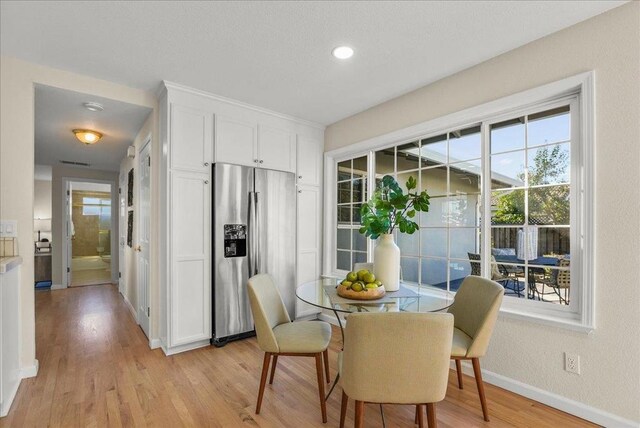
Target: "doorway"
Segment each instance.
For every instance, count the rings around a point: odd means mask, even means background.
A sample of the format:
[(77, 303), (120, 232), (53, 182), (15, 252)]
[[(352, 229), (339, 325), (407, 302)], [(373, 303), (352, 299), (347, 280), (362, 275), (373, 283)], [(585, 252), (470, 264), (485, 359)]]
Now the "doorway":
[(111, 183), (88, 181), (74, 181), (68, 180), (66, 196), (67, 220), (67, 286), (72, 287), (112, 283), (114, 268), (111, 258), (114, 238), (113, 232), (117, 230), (114, 226), (114, 220), (111, 209), (112, 207), (113, 187)]

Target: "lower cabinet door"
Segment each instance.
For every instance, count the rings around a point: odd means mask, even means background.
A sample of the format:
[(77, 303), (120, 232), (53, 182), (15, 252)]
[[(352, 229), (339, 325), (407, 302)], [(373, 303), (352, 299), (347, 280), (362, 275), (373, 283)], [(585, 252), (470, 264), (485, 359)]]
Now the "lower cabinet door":
[[(321, 225), (321, 215), (322, 209), (319, 188), (313, 187), (299, 186), (297, 204), (298, 232), (297, 237), (298, 241), (297, 268), (297, 286), (309, 281), (313, 281), (320, 278)], [(296, 307), (296, 318), (312, 315), (321, 312), (318, 308), (303, 302), (298, 299)]]
[(170, 210), (171, 240), (170, 246), (171, 268), (170, 299), (170, 346), (183, 345), (211, 338), (211, 299), (210, 260), (211, 185), (209, 175), (184, 172), (171, 172), (171, 199)]

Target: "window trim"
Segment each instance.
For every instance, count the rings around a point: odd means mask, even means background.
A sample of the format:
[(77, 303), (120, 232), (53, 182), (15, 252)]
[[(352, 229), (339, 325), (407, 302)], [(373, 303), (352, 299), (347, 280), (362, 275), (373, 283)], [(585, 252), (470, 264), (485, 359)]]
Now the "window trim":
[[(576, 150), (572, 147), (571, 165), (572, 195), (572, 212), (576, 214), (571, 223), (572, 232), (572, 258), (580, 261), (572, 270), (572, 276), (580, 286), (574, 298), (579, 299), (576, 310), (554, 305), (542, 305), (531, 302), (509, 302), (507, 298), (501, 309), (501, 315), (588, 333), (595, 329), (595, 318), (594, 207), (595, 87), (595, 71), (589, 71), (450, 114), (330, 151), (325, 152), (324, 201), (324, 211), (325, 221), (323, 271), (325, 276), (336, 276), (344, 273), (335, 269), (335, 258), (336, 238), (333, 232), (336, 227), (336, 164), (343, 160), (368, 155), (372, 152), (427, 135), (436, 135), (455, 128), (462, 128), (481, 122), (493, 121), (502, 116), (512, 116), (520, 111), (529, 111), (574, 95), (575, 105), (579, 119), (579, 126), (572, 128), (572, 140), (577, 139)], [(372, 255), (373, 243), (369, 241), (369, 261)], [(487, 155), (483, 152), (483, 161), (488, 162)], [(485, 258), (485, 270), (490, 262)], [(488, 132), (488, 128), (484, 126), (482, 132)], [(373, 162), (371, 155), (368, 162)]]

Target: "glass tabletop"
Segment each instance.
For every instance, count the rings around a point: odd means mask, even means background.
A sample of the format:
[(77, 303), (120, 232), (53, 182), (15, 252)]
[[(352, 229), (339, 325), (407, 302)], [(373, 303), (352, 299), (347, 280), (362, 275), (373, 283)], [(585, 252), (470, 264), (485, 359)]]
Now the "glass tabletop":
[(454, 293), (432, 287), (415, 285), (401, 282), (401, 287), (399, 291), (386, 293), (380, 300), (360, 300), (348, 299), (338, 296), (335, 290), (341, 279), (331, 278), (326, 278), (304, 283), (296, 289), (296, 297), (306, 303), (321, 308), (343, 313), (362, 312), (434, 312), (446, 310), (453, 302)]

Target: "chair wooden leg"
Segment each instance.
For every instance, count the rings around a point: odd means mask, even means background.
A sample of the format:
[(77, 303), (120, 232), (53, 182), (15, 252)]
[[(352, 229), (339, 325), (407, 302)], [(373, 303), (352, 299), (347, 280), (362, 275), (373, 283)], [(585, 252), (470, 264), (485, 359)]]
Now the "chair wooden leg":
[(258, 398), (256, 408), (256, 414), (259, 414), (264, 393), (264, 391), (268, 370), (270, 361), (271, 353), (265, 352), (261, 377)]
[(355, 404), (355, 416), (354, 427), (357, 428), (363, 428), (364, 426), (364, 402), (362, 401), (356, 401)]
[(277, 364), (278, 359), (278, 355), (274, 355), (272, 360), (271, 367), (271, 373), (270, 375), (269, 384), (273, 384), (274, 376)]
[(427, 403), (426, 406), (427, 418), (428, 424), (428, 428), (437, 428), (437, 423), (435, 405), (434, 403)]
[(319, 395), (321, 407), (322, 419), (323, 423), (327, 423), (327, 417), (325, 397), (325, 393), (323, 377), (322, 364), (322, 353), (317, 353), (315, 356), (316, 364), (317, 378), (319, 391)]
[(485, 395), (480, 366), (478, 358), (472, 358), (472, 363), (474, 371), (474, 375), (476, 379), (477, 387), (480, 398), (484, 419), (485, 421), (489, 422), (488, 410)]
[(414, 424), (418, 424), (418, 420), (419, 418), (418, 413), (419, 413), (421, 409), (420, 409), (419, 405), (416, 405), (414, 420)]
[(455, 363), (456, 367), (457, 377), (459, 389), (463, 390), (463, 380), (462, 373), (461, 362), (459, 359), (455, 359)]
[(416, 405), (416, 412), (418, 421), (417, 422), (419, 428), (423, 428), (424, 424), (424, 413), (422, 409), (422, 405)]
[(330, 375), (329, 366), (328, 353), (328, 349), (325, 349), (325, 351), (323, 353), (324, 366), (325, 370), (325, 374), (326, 382), (329, 383), (330, 383)]
[(340, 419), (340, 428), (344, 428), (344, 424), (346, 416), (348, 401), (348, 397), (344, 391), (343, 389), (342, 394), (341, 408)]

